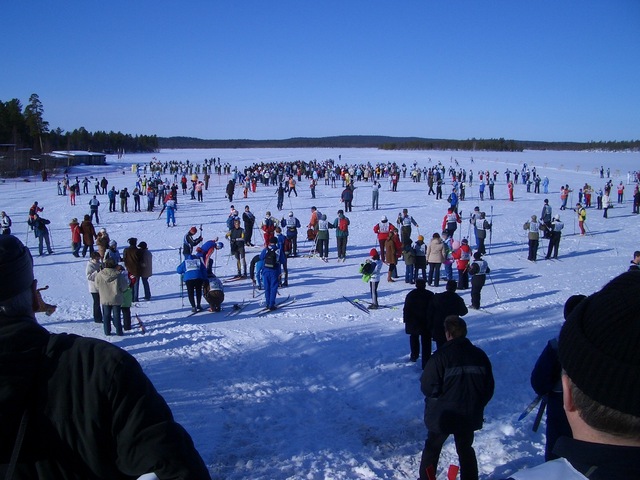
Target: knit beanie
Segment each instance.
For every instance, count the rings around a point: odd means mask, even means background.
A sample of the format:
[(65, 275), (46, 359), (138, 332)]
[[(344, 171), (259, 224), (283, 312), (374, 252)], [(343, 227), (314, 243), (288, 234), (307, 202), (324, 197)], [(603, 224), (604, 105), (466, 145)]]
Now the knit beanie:
[(3, 282), (0, 288), (0, 301), (4, 301), (22, 292), (31, 286), (34, 280), (33, 269), (33, 261), (29, 250), (21, 242), (18, 238), (12, 235), (0, 235), (0, 278), (11, 280)]
[(591, 295), (579, 303), (569, 315), (561, 330), (559, 340), (559, 354), (561, 365), (576, 386), (591, 399), (605, 406), (640, 418), (640, 325), (640, 272), (626, 272), (612, 280), (599, 291)]
[(373, 257), (377, 255), (378, 255), (377, 249), (374, 248), (370, 250), (370, 256)]

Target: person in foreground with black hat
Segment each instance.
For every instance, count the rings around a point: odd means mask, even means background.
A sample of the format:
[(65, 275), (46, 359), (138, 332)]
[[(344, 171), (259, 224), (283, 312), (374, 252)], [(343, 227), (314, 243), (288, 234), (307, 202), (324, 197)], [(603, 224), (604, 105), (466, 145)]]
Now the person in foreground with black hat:
[(12, 281), (0, 285), (0, 426), (0, 470), (5, 478), (21, 479), (42, 478), (94, 478), (129, 479), (153, 472), (159, 479), (210, 479), (210, 475), (187, 432), (173, 419), (171, 410), (132, 356), (118, 347), (103, 341), (70, 334), (51, 334), (36, 322), (35, 313), (40, 310), (33, 270), (33, 261), (28, 249), (13, 235), (0, 236), (0, 275), (11, 275)]
[(599, 291), (580, 302), (569, 315), (560, 332), (558, 352), (562, 369), (563, 404), (574, 438), (560, 437), (552, 452), (561, 457), (531, 469), (521, 471), (511, 476), (511, 480), (545, 479), (568, 479), (615, 480), (640, 478), (640, 351), (637, 347), (640, 343), (640, 273), (628, 271), (612, 280)]
[(481, 252), (477, 251), (473, 254), (474, 261), (469, 265), (469, 272), (472, 276), (471, 279), (471, 308), (476, 309), (480, 309), (481, 295), (481, 291), (485, 283), (487, 274), (490, 273), (490, 269), (486, 261), (482, 257)]

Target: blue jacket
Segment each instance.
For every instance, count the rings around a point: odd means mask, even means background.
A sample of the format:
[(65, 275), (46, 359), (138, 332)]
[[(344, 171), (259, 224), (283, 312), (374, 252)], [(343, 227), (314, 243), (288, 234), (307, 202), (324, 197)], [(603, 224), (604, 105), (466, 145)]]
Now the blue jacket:
[(208, 277), (207, 271), (205, 266), (201, 259), (196, 257), (190, 254), (187, 259), (180, 264), (177, 268), (177, 273), (183, 275), (183, 279), (184, 281), (200, 279), (206, 280)]

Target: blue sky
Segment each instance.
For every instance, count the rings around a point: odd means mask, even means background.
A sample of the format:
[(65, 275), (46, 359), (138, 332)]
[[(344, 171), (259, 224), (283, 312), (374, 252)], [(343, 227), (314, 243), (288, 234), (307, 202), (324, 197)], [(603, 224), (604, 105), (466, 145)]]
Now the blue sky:
[(417, 136), (435, 138), (498, 138), (554, 141), (627, 140), (640, 138), (640, 0), (564, 1), (473, 0), (325, 1), (124, 1), (92, 2), (71, 0), (63, 2), (22, 0), (2, 3), (3, 26), (0, 47), (0, 101), (18, 98), (26, 105), (31, 92), (39, 95), (52, 128), (118, 131), (134, 134), (179, 135), (213, 139), (239, 138), (266, 139), (302, 136), (357, 135)]

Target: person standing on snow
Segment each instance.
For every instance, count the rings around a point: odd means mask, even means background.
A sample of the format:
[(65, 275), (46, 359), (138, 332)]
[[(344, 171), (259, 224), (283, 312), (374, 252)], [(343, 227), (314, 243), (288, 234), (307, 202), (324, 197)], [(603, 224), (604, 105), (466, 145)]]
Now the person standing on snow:
[(267, 211), (264, 218), (262, 222), (261, 229), (263, 232), (264, 244), (264, 248), (267, 248), (270, 243), (271, 238), (273, 238), (275, 230), (276, 225), (274, 219), (271, 215), (271, 211)]
[(289, 240), (291, 244), (291, 255), (296, 258), (297, 254), (297, 242), (298, 230), (301, 226), (300, 221), (295, 217), (293, 212), (289, 211), (287, 219), (283, 218), (280, 223), (282, 228), (286, 230), (286, 236)]
[(39, 246), (38, 247), (40, 256), (43, 256), (43, 241), (46, 245), (48, 254), (54, 254), (51, 245), (49, 231), (47, 225), (50, 224), (50, 221), (41, 217), (36, 213), (34, 217), (33, 223), (34, 233), (39, 242)]
[(419, 479), (424, 480), (435, 478), (438, 462), (442, 447), (449, 436), (454, 435), (457, 454), (459, 458), (461, 479), (478, 479), (477, 459), (473, 448), (474, 432), (482, 428), (484, 409), (493, 396), (495, 384), (491, 364), (485, 352), (475, 346), (468, 340), (466, 322), (461, 318), (453, 315), (446, 318), (444, 325), (447, 342), (435, 352), (425, 367), (421, 379), (421, 390), (425, 397), (425, 408), (424, 419), (428, 432), (419, 467)]
[(385, 243), (389, 235), (389, 231), (393, 231), (397, 233), (396, 227), (389, 223), (385, 214), (381, 218), (380, 222), (376, 224), (373, 228), (374, 233), (376, 233), (380, 248), (380, 252), (384, 252), (385, 248)]
[(547, 232), (551, 224), (552, 218), (552, 208), (549, 204), (549, 200), (545, 198), (544, 203), (540, 217), (540, 221), (545, 227), (545, 238), (548, 238)]
[(456, 292), (457, 287), (454, 279), (447, 282), (445, 291), (434, 295), (427, 312), (428, 322), (431, 327), (431, 336), (438, 349), (446, 343), (446, 338), (444, 326), (445, 319), (451, 315), (463, 316), (468, 313), (468, 309), (463, 299)]
[(576, 203), (576, 208), (572, 209), (576, 212), (578, 219), (578, 225), (580, 229), (581, 233), (581, 235), (585, 235), (586, 233), (585, 229), (584, 224), (586, 220), (586, 212), (585, 208), (582, 207), (580, 203)]
[(375, 180), (374, 179), (372, 186), (372, 205), (371, 209), (374, 210), (378, 210), (379, 208), (379, 198), (380, 184)]
[(341, 208), (337, 213), (338, 215), (330, 228), (335, 228), (336, 232), (337, 252), (338, 257), (338, 261), (343, 260), (341, 261), (346, 261), (346, 252), (347, 244), (349, 233), (349, 228), (350, 222), (349, 218), (344, 215), (344, 212)]
[(423, 370), (431, 354), (431, 326), (428, 321), (427, 312), (434, 296), (434, 293), (426, 289), (426, 281), (423, 279), (418, 279), (415, 283), (415, 289), (411, 290), (405, 298), (403, 310), (403, 321), (405, 325), (405, 333), (409, 335), (410, 353), (410, 362), (416, 362), (422, 351), (422, 366)]
[(446, 230), (451, 238), (454, 238), (454, 233), (457, 229), (457, 224), (460, 224), (462, 221), (461, 217), (458, 214), (453, 207), (449, 207), (447, 213), (443, 218), (442, 227), (442, 231)]
[(381, 271), (383, 263), (380, 258), (378, 251), (375, 249), (371, 249), (369, 258), (365, 259), (365, 263), (373, 264), (372, 272), (369, 274), (369, 278), (368, 282), (370, 287), (371, 301), (371, 305), (367, 308), (372, 309), (379, 309), (378, 298), (378, 288), (380, 280)]
[(183, 240), (183, 245), (182, 252), (186, 260), (188, 255), (192, 255), (195, 247), (200, 243), (203, 239), (202, 235), (195, 237), (197, 230), (196, 226), (192, 226), (185, 236)]
[(486, 261), (482, 258), (482, 254), (479, 252), (475, 252), (473, 257), (474, 259), (469, 268), (469, 273), (472, 275), (471, 280), (471, 308), (476, 309), (480, 309), (481, 297), (481, 291), (486, 281), (486, 275), (491, 271)]
[(524, 223), (523, 228), (527, 232), (528, 236), (528, 260), (535, 262), (537, 258), (537, 252), (539, 245), (539, 234), (540, 226), (537, 220), (536, 215), (532, 215), (531, 220)]
[(396, 223), (400, 229), (401, 238), (401, 242), (403, 245), (412, 243), (411, 238), (412, 228), (412, 224), (418, 228), (419, 226), (413, 217), (408, 214), (408, 209), (404, 208), (398, 216)]
[(279, 283), (279, 279), (281, 275), (281, 265), (279, 261), (280, 253), (278, 246), (278, 239), (274, 237), (269, 240), (269, 246), (263, 249), (260, 255), (260, 260), (263, 262), (262, 275), (265, 291), (266, 308), (269, 310), (276, 310), (276, 299)]
[(3, 212), (0, 212), (0, 226), (2, 235), (7, 235), (11, 234), (11, 224), (12, 226), (11, 218), (7, 215), (5, 211), (1, 211)]
[(445, 248), (440, 235), (436, 231), (432, 236), (432, 238), (427, 248), (426, 257), (429, 268), (427, 282), (429, 286), (434, 285), (435, 287), (439, 287), (440, 277), (440, 270), (442, 263), (446, 260), (445, 253)]
[(247, 267), (245, 250), (244, 229), (241, 228), (239, 218), (235, 218), (233, 221), (233, 226), (228, 234), (230, 243), (231, 253), (236, 258), (237, 270), (237, 277), (247, 277)]
[(559, 245), (561, 237), (561, 232), (564, 227), (564, 223), (560, 221), (560, 217), (557, 213), (553, 218), (551, 223), (550, 234), (551, 236), (549, 242), (547, 253), (544, 259), (550, 259), (553, 252), (553, 258), (556, 259), (558, 258), (558, 253)]
[(242, 215), (242, 219), (244, 223), (244, 227), (245, 245), (248, 246), (253, 247), (252, 239), (253, 231), (255, 223), (255, 217), (251, 211), (249, 206), (245, 205), (243, 214)]
[(185, 254), (185, 259), (175, 270), (179, 273), (187, 288), (188, 299), (191, 306), (192, 314), (202, 310), (201, 303), (203, 289), (203, 285), (207, 280), (207, 271), (205, 266), (201, 259), (191, 254)]

